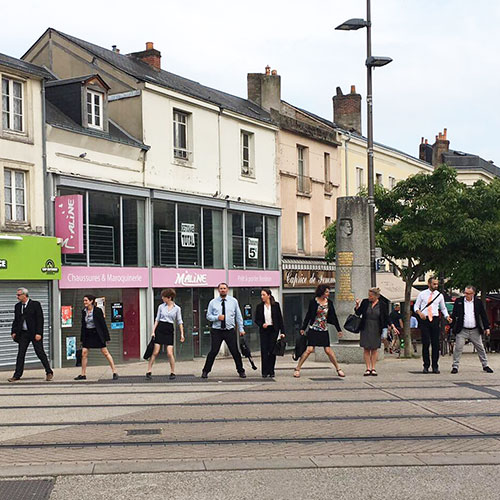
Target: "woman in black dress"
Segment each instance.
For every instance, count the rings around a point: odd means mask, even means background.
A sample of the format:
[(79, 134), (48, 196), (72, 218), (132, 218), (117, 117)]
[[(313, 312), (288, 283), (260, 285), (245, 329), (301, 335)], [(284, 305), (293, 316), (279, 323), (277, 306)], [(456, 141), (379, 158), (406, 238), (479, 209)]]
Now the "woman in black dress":
[(339, 377), (343, 378), (345, 376), (336, 359), (335, 354), (331, 348), (328, 329), (328, 324), (333, 324), (336, 328), (340, 339), (343, 335), (334, 307), (333, 302), (329, 299), (330, 289), (328, 285), (321, 284), (317, 288), (315, 294), (315, 298), (310, 301), (307, 313), (304, 319), (300, 334), (305, 336), (305, 330), (309, 325), (309, 329), (307, 333), (308, 347), (302, 355), (294, 372), (294, 377), (300, 377), (300, 371), (302, 366), (310, 354), (314, 351), (316, 346), (323, 347), (332, 364), (333, 364)]
[[(361, 301), (356, 298), (355, 313), (361, 317), (360, 330), (360, 346), (364, 348), (364, 357), (366, 366), (366, 370), (363, 376), (377, 376), (376, 365), (378, 354), (378, 350), (381, 345), (382, 332), (384, 328), (388, 328), (391, 322), (389, 317), (387, 304), (380, 297), (380, 288), (370, 288), (368, 294), (368, 298)], [(394, 333), (399, 334), (397, 328), (393, 325)]]
[(260, 336), (261, 358), (261, 369), (263, 378), (269, 377), (274, 378), (275, 374), (276, 355), (274, 353), (274, 349), (277, 339), (285, 337), (283, 330), (284, 328), (283, 319), (279, 303), (275, 301), (270, 289), (264, 288), (261, 291), (261, 296), (262, 302), (257, 305), (255, 313), (255, 323), (259, 326)]
[(113, 376), (113, 380), (117, 380), (118, 376), (113, 359), (106, 346), (106, 342), (111, 340), (102, 310), (95, 305), (96, 297), (92, 295), (85, 295), (83, 300), (84, 308), (82, 311), (81, 332), (82, 354), (82, 373), (75, 378), (75, 380), (86, 380), (86, 371), (88, 359), (88, 352), (90, 348), (100, 348), (102, 353), (108, 361), (112, 370)]

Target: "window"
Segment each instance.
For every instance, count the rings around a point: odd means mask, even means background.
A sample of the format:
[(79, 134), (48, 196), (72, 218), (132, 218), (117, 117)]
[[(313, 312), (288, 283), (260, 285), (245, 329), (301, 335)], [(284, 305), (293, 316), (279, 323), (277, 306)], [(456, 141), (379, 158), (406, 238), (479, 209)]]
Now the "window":
[(390, 176), (389, 177), (389, 188), (392, 189), (395, 187), (396, 183), (396, 179), (394, 177)]
[(103, 130), (103, 95), (104, 94), (87, 89), (87, 122), (89, 127), (100, 129)]
[(5, 169), (4, 172), (4, 183), (5, 205), (5, 217), (6, 221), (17, 222), (26, 222), (26, 189), (25, 172)]
[(174, 110), (173, 116), (173, 120), (174, 148), (174, 158), (182, 160), (189, 160), (188, 141), (188, 114), (180, 111)]
[(297, 146), (297, 192), (302, 194), (311, 192), (311, 186), (310, 179), (307, 175), (307, 148), (302, 146)]
[(266, 236), (265, 240), (266, 254), (266, 269), (278, 270), (278, 256), (279, 252), (278, 237), (278, 218), (273, 216), (266, 216), (265, 219)]
[(228, 213), (228, 232), (229, 246), (228, 250), (229, 264), (229, 268), (244, 268), (244, 256), (243, 233), (243, 214), (239, 213)]
[(329, 184), (331, 182), (330, 163), (330, 154), (328, 153), (324, 153), (324, 178), (325, 184)]
[(177, 208), (178, 228), (177, 226), (178, 242), (178, 267), (202, 267), (201, 258), (200, 219), (201, 215), (199, 206), (193, 205), (185, 205), (179, 204)]
[(4, 130), (10, 130), (18, 132), (24, 132), (23, 107), (23, 83), (12, 79), (2, 78), (2, 126)]
[(241, 134), (241, 175), (249, 177), (255, 177), (254, 167), (253, 150), (253, 134), (248, 132), (242, 131)]
[(363, 168), (359, 167), (356, 167), (356, 187), (358, 194), (360, 191), (364, 186), (364, 181)]
[(257, 268), (262, 269), (264, 268), (263, 261), (263, 239), (264, 235), (263, 226), (263, 218), (261, 215), (253, 214), (245, 214), (245, 240), (246, 268)]
[(382, 186), (383, 186), (383, 174), (379, 173), (376, 173), (376, 184)]
[(305, 227), (306, 215), (304, 214), (298, 214), (297, 217), (297, 248), (298, 252), (304, 252), (305, 250)]
[(325, 219), (325, 229), (329, 227), (331, 223), (331, 217), (326, 216)]
[(176, 235), (175, 222), (176, 218), (175, 211), (175, 203), (155, 200), (153, 203), (153, 223), (154, 245), (154, 263), (158, 266), (163, 266), (176, 267)]
[(203, 242), (204, 264), (204, 268), (211, 268), (220, 269), (224, 267), (223, 260), (223, 219), (221, 210), (211, 209), (203, 207)]
[(143, 199), (139, 199), (122, 197), (123, 227), (123, 266), (146, 266), (146, 256), (145, 219), (145, 203)]

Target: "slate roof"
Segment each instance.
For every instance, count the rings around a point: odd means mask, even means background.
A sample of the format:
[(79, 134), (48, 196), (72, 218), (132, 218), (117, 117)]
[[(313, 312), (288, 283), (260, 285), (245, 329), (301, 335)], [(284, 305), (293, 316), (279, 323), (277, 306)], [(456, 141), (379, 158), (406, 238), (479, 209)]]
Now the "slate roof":
[(158, 85), (218, 106), (245, 116), (264, 122), (272, 123), (269, 113), (250, 101), (203, 85), (194, 81), (163, 70), (156, 70), (147, 64), (130, 56), (112, 51), (51, 28), (49, 29), (117, 68), (138, 80)]
[(75, 83), (79, 83), (83, 84), (92, 78), (98, 78), (108, 89), (110, 88), (102, 78), (96, 73), (92, 74), (76, 77), (64, 79), (57, 79), (46, 83), (46, 87), (60, 86)]
[(43, 68), (39, 66), (33, 64), (10, 56), (0, 53), (0, 65), (32, 75), (42, 78), (49, 79), (54, 79), (50, 72)]
[(476, 170), (482, 170), (488, 172), (496, 177), (500, 177), (500, 168), (493, 163), (486, 160), (476, 155), (454, 150), (449, 150), (451, 151), (443, 153), (443, 162), (450, 166), (459, 170), (461, 169)]
[(88, 129), (78, 124), (74, 121), (48, 100), (46, 100), (46, 122), (54, 127), (89, 136), (112, 141), (146, 150), (150, 149), (150, 147), (142, 143), (122, 130), (109, 118), (109, 132), (106, 132), (93, 129)]

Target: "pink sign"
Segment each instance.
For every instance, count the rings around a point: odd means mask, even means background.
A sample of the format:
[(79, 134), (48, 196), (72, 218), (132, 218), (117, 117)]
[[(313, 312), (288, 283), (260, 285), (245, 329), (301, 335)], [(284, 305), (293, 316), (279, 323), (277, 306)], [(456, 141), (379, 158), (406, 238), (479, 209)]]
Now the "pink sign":
[(279, 287), (281, 282), (280, 271), (270, 271), (248, 270), (229, 270), (229, 286), (234, 287)]
[(226, 281), (226, 271), (217, 269), (201, 269), (179, 268), (153, 268), (152, 274), (153, 288), (174, 287), (217, 287), (218, 284)]
[(95, 288), (147, 288), (149, 285), (149, 273), (147, 268), (131, 268), (97, 267), (63, 266), (61, 278), (59, 285), (59, 289), (75, 289), (80, 288), (84, 289)]
[(55, 236), (62, 239), (61, 254), (81, 254), (84, 252), (83, 235), (83, 195), (67, 195), (55, 197)]

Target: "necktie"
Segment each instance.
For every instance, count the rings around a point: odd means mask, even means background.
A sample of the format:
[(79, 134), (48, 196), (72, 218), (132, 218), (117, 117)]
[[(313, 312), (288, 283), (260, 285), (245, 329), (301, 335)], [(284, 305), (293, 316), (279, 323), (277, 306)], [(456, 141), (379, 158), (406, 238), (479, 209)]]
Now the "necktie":
[(22, 314), (24, 315), (25, 310), (26, 306), (26, 305), (24, 302), (22, 305)]
[(432, 307), (431, 305), (433, 292), (432, 291), (428, 299), (427, 312), (428, 319), (431, 323), (433, 319)]
[(226, 321), (225, 317), (226, 313), (225, 308), (225, 299), (222, 299), (222, 315), (224, 315), (224, 320), (221, 321), (221, 329), (225, 330), (226, 328)]

